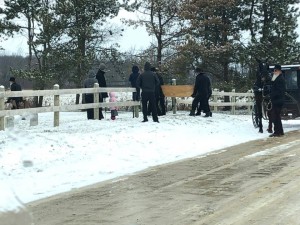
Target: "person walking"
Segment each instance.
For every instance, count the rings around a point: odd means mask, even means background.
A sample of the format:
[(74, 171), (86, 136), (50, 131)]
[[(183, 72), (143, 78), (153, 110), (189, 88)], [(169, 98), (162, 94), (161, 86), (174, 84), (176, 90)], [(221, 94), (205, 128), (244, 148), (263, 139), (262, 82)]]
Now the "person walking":
[(140, 101), (140, 88), (137, 87), (137, 80), (140, 74), (139, 71), (139, 67), (135, 65), (132, 68), (132, 72), (129, 77), (129, 82), (131, 83), (131, 87), (136, 88), (136, 92), (133, 92), (132, 95), (132, 100), (135, 101)]
[[(11, 103), (12, 107), (12, 109), (19, 109), (20, 105), (20, 104), (23, 100), (23, 98), (21, 97), (11, 97), (7, 99), (7, 103)], [(19, 85), (16, 81), (15, 77), (10, 77), (9, 81), (10, 83), (10, 90), (13, 91), (22, 91), (21, 85)]]
[[(112, 106), (111, 108), (110, 106), (111, 114), (111, 120), (115, 120), (116, 118), (117, 115), (118, 117), (118, 110), (117, 112), (118, 108), (116, 106)], [(115, 92), (110, 92), (109, 95), (109, 102), (115, 102), (117, 101)]]
[[(98, 83), (98, 81), (95, 77), (95, 75), (93, 71), (90, 71), (88, 75), (88, 78), (84, 80), (84, 88), (93, 88), (95, 83)], [(94, 103), (94, 94), (92, 93), (87, 93), (84, 95), (85, 101), (85, 103)], [(89, 108), (88, 110), (87, 108), (87, 119), (90, 120), (90, 119), (94, 119), (94, 110), (93, 108)]]
[(271, 88), (270, 97), (272, 106), (271, 113), (272, 122), (274, 125), (274, 133), (269, 136), (271, 137), (278, 137), (284, 135), (281, 118), (281, 112), (284, 102), (286, 89), (285, 80), (282, 73), (281, 66), (282, 65), (275, 64), (274, 69), (273, 76), (271, 82)]
[(154, 122), (159, 122), (158, 118), (156, 105), (155, 100), (155, 89), (158, 84), (159, 86), (159, 81), (155, 73), (151, 71), (151, 64), (147, 61), (144, 66), (144, 72), (138, 77), (137, 81), (137, 85), (142, 91), (142, 104), (143, 118), (144, 118), (142, 122), (146, 122), (148, 121), (147, 114), (147, 106), (148, 102), (151, 106), (152, 116)]
[[(206, 74), (204, 73), (202, 69), (198, 67), (195, 71), (197, 74), (195, 81), (194, 90), (192, 96), (194, 98), (192, 103), (192, 107), (191, 111), (189, 115), (191, 116), (195, 116), (195, 110), (199, 107), (204, 110), (205, 116), (206, 117), (211, 117), (212, 115), (209, 105), (209, 99), (212, 93), (211, 84), (210, 80)], [(200, 103), (200, 106), (197, 105)]]
[[(106, 67), (102, 62), (99, 67), (99, 69), (96, 75), (96, 78), (98, 82), (100, 88), (101, 87), (107, 87), (106, 82), (105, 74), (106, 72)], [(99, 95), (99, 103), (104, 102), (104, 99), (107, 98), (108, 98), (108, 96), (107, 92), (101, 92)], [(100, 107), (99, 110), (99, 118), (100, 120), (104, 118), (102, 111), (102, 107)]]

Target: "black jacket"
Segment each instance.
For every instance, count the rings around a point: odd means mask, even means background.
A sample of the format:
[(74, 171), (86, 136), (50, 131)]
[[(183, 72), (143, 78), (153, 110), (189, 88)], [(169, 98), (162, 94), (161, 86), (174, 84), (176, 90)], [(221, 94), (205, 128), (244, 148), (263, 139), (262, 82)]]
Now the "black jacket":
[[(96, 75), (96, 79), (98, 80), (99, 87), (107, 87), (105, 76), (104, 77), (105, 72), (99, 69)], [(102, 99), (103, 98), (107, 98), (108, 96), (107, 92), (101, 92)]]
[[(12, 91), (22, 91), (22, 89), (20, 85), (14, 82), (14, 83), (11, 84), (10, 89)], [(19, 102), (23, 100), (23, 98), (21, 97), (11, 97), (6, 101), (10, 102), (8, 101), (15, 100), (17, 102)]]
[(196, 77), (193, 94), (191, 95), (194, 96), (198, 95), (202, 98), (208, 98), (210, 97), (212, 93), (211, 84), (210, 80), (205, 73), (199, 73)]
[(160, 83), (159, 84), (159, 80), (156, 74), (150, 70), (151, 68), (151, 67), (150, 63), (146, 63), (144, 69), (144, 73), (143, 73), (138, 77), (137, 82), (137, 87), (141, 88), (142, 90), (142, 92), (155, 92), (156, 88)]
[(271, 91), (270, 96), (272, 104), (276, 105), (280, 105), (282, 106), (284, 104), (285, 98), (286, 87), (285, 80), (282, 74), (280, 74), (275, 80), (271, 82)]
[(163, 98), (165, 97), (163, 92), (162, 89), (161, 85), (164, 85), (163, 77), (158, 73), (156, 73), (157, 76), (159, 81), (159, 85), (156, 86), (155, 94), (156, 98)]
[(139, 72), (139, 68), (137, 66), (133, 66), (132, 69), (132, 73), (130, 74), (129, 81), (131, 83), (131, 87), (137, 87), (137, 80), (140, 74)]

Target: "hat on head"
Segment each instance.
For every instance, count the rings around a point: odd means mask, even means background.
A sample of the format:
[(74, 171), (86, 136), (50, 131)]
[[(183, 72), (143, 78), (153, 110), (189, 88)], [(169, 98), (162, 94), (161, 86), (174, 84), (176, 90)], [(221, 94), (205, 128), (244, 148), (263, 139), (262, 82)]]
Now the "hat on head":
[(101, 63), (99, 67), (100, 70), (104, 72), (106, 72), (106, 68), (105, 64)]
[(204, 70), (200, 67), (198, 67), (194, 70), (198, 73), (204, 72), (202, 71)]
[(15, 77), (10, 77), (9, 81), (15, 82)]
[(281, 70), (281, 65), (277, 64), (274, 66), (274, 70)]
[(151, 71), (156, 72), (157, 70), (157, 68), (155, 67), (151, 67)]
[(89, 71), (88, 73), (88, 77), (91, 78), (95, 78), (95, 74), (94, 71)]

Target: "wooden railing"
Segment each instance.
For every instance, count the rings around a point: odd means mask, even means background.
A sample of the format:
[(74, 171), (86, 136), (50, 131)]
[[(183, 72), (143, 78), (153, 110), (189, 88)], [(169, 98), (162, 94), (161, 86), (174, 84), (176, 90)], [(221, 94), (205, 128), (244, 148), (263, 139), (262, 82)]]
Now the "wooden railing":
[[(213, 111), (218, 111), (218, 107), (231, 107), (232, 114), (236, 114), (236, 107), (247, 107), (249, 113), (251, 112), (253, 104), (253, 99), (254, 95), (250, 90), (246, 93), (238, 93), (233, 90), (231, 92), (227, 92), (219, 91), (215, 89), (212, 93), (209, 103), (210, 106), (213, 107)], [(163, 91), (166, 97), (171, 97), (173, 104), (173, 113), (176, 113), (176, 110), (179, 104), (191, 105), (193, 100), (191, 96), (193, 92), (193, 85), (176, 85), (176, 83), (173, 85), (166, 85), (162, 86)], [(225, 102), (225, 96), (229, 96), (229, 102)]]
[[(35, 114), (47, 112), (54, 112), (54, 126), (59, 126), (59, 113), (62, 112), (93, 108), (94, 110), (94, 118), (97, 119), (99, 118), (99, 109), (100, 107), (129, 106), (133, 106), (135, 110), (134, 111), (134, 116), (137, 117), (139, 116), (139, 112), (138, 107), (140, 103), (136, 101), (108, 102), (99, 103), (99, 93), (104, 92), (134, 92), (137, 90), (134, 88), (117, 88), (115, 87), (99, 88), (99, 84), (95, 83), (94, 88), (70, 89), (59, 89), (59, 85), (54, 85), (53, 90), (35, 90), (13, 91), (15, 92), (8, 91), (6, 92), (3, 86), (0, 86), (0, 130), (5, 130), (5, 117), (8, 117), (18, 115), (22, 115)], [(12, 110), (5, 110), (4, 105), (6, 98), (11, 97), (31, 97), (34, 96), (54, 96), (54, 106), (49, 106), (33, 108), (28, 108)], [(60, 105), (60, 96), (70, 94), (86, 94), (89, 93), (94, 93), (94, 103), (83, 104), (69, 105)]]

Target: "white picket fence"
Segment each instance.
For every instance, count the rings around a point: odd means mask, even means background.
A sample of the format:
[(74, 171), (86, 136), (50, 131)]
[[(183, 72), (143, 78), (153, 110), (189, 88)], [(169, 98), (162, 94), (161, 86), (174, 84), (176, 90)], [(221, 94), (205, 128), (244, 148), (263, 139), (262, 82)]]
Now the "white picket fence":
[[(134, 116), (137, 117), (139, 116), (139, 112), (138, 108), (140, 105), (140, 103), (136, 101), (129, 101), (107, 102), (99, 103), (99, 93), (102, 92), (134, 92), (137, 90), (134, 88), (118, 88), (114, 87), (104, 88), (99, 88), (99, 84), (95, 83), (94, 88), (68, 89), (59, 89), (59, 85), (54, 85), (53, 90), (33, 90), (15, 91), (13, 92), (9, 91), (5, 91), (4, 87), (0, 85), (0, 130), (5, 130), (5, 119), (17, 115), (36, 115), (39, 113), (50, 112), (54, 112), (54, 127), (59, 126), (59, 113), (61, 112), (78, 110), (92, 108), (94, 109), (94, 118), (97, 119), (99, 118), (99, 107), (111, 107), (130, 106), (134, 107)], [(12, 110), (5, 110), (5, 100), (9, 97), (32, 97), (35, 96), (54, 96), (54, 104), (49, 106), (32, 108), (28, 108)], [(89, 93), (94, 93), (94, 103), (84, 104), (62, 105), (60, 101), (60, 95), (79, 94), (86, 94)]]

